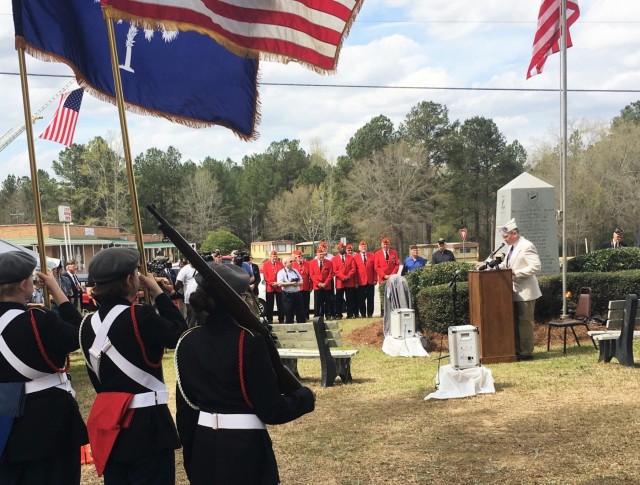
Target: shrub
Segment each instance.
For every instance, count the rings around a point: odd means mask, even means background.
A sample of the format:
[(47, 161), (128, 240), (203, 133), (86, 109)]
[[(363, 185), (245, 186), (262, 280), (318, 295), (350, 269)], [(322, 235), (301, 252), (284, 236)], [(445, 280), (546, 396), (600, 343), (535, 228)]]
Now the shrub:
[(598, 250), (572, 259), (567, 262), (567, 270), (570, 272), (611, 272), (634, 269), (640, 269), (640, 248), (633, 247), (610, 250)]
[[(452, 291), (447, 284), (419, 287), (413, 287), (413, 281), (422, 281), (413, 277), (409, 273), (408, 277), (418, 324), (424, 329), (436, 332), (446, 332), (448, 326), (474, 323), (469, 321), (469, 304), (467, 276), (460, 276), (456, 294), (456, 318), (453, 320), (453, 304)], [(640, 294), (640, 269), (614, 272), (588, 272), (567, 274), (567, 290), (572, 293), (572, 298), (567, 302), (569, 310), (573, 306), (581, 287), (591, 287), (592, 301), (592, 313), (606, 316), (607, 306), (610, 300), (624, 299), (628, 293)], [(562, 311), (562, 275), (542, 275), (538, 279), (542, 295), (536, 302), (535, 311), (536, 322), (558, 317)]]

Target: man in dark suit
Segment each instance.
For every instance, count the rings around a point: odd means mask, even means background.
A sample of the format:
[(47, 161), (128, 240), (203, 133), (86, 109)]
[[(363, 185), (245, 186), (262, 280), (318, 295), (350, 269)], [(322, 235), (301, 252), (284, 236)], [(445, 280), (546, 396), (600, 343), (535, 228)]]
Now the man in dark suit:
[(601, 249), (615, 249), (627, 246), (622, 240), (623, 232), (620, 228), (616, 228), (613, 233), (612, 238), (610, 241), (605, 242), (601, 245)]

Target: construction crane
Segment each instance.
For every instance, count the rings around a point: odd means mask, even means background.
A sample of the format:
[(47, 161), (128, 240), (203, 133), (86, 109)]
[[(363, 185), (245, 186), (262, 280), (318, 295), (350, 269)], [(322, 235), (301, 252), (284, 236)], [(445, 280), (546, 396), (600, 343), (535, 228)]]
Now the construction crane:
[[(6, 132), (0, 139), (0, 152), (3, 150), (25, 130), (26, 126), (24, 120), (23, 120)], [(63, 87), (58, 90), (50, 97), (46, 101), (40, 105), (40, 108), (31, 115), (31, 122), (34, 123), (37, 119), (42, 119), (41, 115), (47, 106), (50, 104), (69, 88), (76, 80), (69, 80)]]

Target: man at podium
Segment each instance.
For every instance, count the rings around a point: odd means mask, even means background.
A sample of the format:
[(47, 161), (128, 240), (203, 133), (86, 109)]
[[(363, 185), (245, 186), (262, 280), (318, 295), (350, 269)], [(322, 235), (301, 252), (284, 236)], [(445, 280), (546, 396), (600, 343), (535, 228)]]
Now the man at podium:
[(534, 318), (535, 300), (542, 296), (536, 276), (541, 268), (541, 262), (535, 247), (530, 241), (520, 235), (516, 222), (513, 218), (500, 228), (503, 240), (510, 246), (505, 261), (499, 265), (499, 269), (510, 269), (512, 273), (514, 316), (514, 322), (516, 353), (518, 360), (529, 360), (533, 358), (534, 338)]

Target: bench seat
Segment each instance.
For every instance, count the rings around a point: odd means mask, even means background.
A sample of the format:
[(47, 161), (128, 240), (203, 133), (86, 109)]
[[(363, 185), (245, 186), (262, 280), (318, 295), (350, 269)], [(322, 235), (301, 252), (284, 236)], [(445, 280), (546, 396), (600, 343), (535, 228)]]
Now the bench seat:
[(342, 344), (339, 326), (337, 322), (325, 322), (322, 317), (315, 317), (313, 323), (297, 324), (275, 324), (271, 326), (271, 330), (275, 336), (277, 349), (283, 363), (296, 377), (300, 378), (297, 366), (298, 359), (320, 359), (322, 372), (321, 383), (322, 387), (330, 387), (339, 375), (343, 383), (348, 383), (352, 381), (351, 368), (351, 359), (359, 351), (339, 348)]
[(633, 339), (640, 338), (640, 331), (636, 331), (635, 327), (640, 324), (640, 318), (637, 314), (638, 297), (634, 294), (628, 294), (625, 300), (613, 300), (609, 302), (607, 317), (606, 330), (589, 331), (588, 333), (593, 340), (599, 344), (599, 362), (609, 362), (615, 357), (621, 365), (630, 366), (634, 366), (633, 347)]

